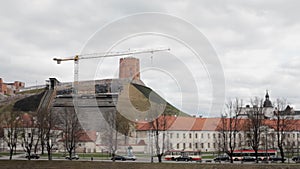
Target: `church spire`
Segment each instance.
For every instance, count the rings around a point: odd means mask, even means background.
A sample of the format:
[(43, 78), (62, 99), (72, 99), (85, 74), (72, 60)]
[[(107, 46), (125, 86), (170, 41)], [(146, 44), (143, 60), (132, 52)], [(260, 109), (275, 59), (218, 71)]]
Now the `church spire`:
[(272, 104), (272, 103), (269, 99), (269, 94), (267, 89), (266, 91), (265, 100), (263, 104), (263, 107), (273, 107)]
[(265, 99), (268, 100), (269, 100), (269, 96), (268, 91), (267, 89), (266, 92)]

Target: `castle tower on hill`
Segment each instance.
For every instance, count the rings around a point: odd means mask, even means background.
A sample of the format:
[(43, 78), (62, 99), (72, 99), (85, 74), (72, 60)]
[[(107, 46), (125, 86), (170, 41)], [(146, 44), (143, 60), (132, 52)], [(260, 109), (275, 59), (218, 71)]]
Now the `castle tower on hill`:
[(140, 80), (140, 64), (139, 59), (132, 57), (128, 57), (124, 58), (121, 58), (119, 64), (119, 79), (125, 79), (136, 80)]

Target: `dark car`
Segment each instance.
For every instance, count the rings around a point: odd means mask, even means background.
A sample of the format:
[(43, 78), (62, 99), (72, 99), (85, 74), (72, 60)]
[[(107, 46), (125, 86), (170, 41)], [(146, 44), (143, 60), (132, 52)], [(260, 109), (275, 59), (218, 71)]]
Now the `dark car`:
[[(269, 159), (269, 161), (281, 161), (282, 159), (282, 157), (280, 156), (270, 156)], [(284, 157), (284, 162), (286, 160)]]
[[(30, 153), (30, 159), (39, 159), (41, 157), (37, 154), (32, 153), (31, 155)], [(28, 153), (27, 155), (26, 153), (25, 158), (27, 158), (28, 160), (29, 156)]]
[(176, 158), (175, 157), (175, 161), (192, 161), (192, 158), (188, 156), (180, 156)]
[(75, 160), (73, 159), (78, 160), (79, 158), (80, 157), (76, 154), (73, 154), (70, 158), (70, 156), (66, 156), (65, 159), (71, 160)]
[(243, 162), (252, 162), (256, 161), (255, 157), (248, 156), (244, 156), (242, 159)]
[(291, 159), (296, 162), (300, 162), (300, 156), (296, 156)]
[(119, 160), (123, 161), (130, 160), (135, 161), (136, 159), (136, 157), (134, 156), (124, 156), (118, 155), (116, 156), (111, 158), (112, 161), (114, 157), (116, 159), (114, 160)]
[(229, 156), (225, 155), (221, 155), (219, 156), (218, 156), (215, 158), (214, 159), (215, 162), (224, 161), (229, 161), (230, 157), (229, 159)]

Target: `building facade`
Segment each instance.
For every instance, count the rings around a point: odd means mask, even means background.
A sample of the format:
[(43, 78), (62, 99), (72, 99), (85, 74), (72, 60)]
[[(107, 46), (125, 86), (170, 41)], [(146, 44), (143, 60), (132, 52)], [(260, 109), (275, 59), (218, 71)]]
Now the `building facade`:
[(25, 87), (25, 83), (24, 82), (16, 81), (12, 83), (5, 83), (1, 77), (0, 80), (0, 94), (8, 95), (12, 95), (19, 91), (21, 89)]

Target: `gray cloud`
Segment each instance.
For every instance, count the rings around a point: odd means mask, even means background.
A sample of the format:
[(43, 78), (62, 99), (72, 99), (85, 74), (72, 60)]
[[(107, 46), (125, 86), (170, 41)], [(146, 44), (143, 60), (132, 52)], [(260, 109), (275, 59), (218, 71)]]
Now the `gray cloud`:
[[(223, 67), (226, 80), (226, 97), (239, 97), (248, 100), (252, 97), (257, 96), (263, 97), (266, 89), (270, 90), (272, 99), (279, 97), (285, 97), (292, 104), (300, 107), (300, 99), (297, 93), (300, 72), (299, 67), (300, 40), (299, 1), (293, 0), (288, 2), (280, 0), (270, 1), (200, 1), (139, 1), (135, 0), (123, 2), (119, 1), (31, 1), (5, 1), (1, 3), (0, 10), (0, 47), (0, 76), (6, 81), (22, 80), (28, 85), (33, 85), (37, 82), (42, 83), (49, 77), (56, 77), (62, 81), (73, 81), (73, 63), (65, 63), (58, 65), (51, 60), (55, 56), (63, 57), (70, 56), (83, 52), (100, 52), (108, 45), (97, 44), (97, 40), (89, 49), (82, 50), (86, 41), (100, 28), (118, 18), (140, 12), (158, 12), (167, 13), (185, 19), (195, 25), (207, 38), (211, 42), (218, 54)], [(115, 50), (126, 50), (130, 48), (144, 48), (164, 45), (173, 47), (172, 51), (178, 58), (183, 60), (192, 73), (199, 91), (200, 100), (195, 102), (193, 93), (186, 78), (179, 74), (180, 70), (165, 57), (154, 55), (154, 63), (164, 64), (166, 70), (179, 75), (177, 79), (182, 81), (182, 89), (187, 97), (186, 104), (190, 106), (184, 109), (191, 113), (197, 113), (198, 109), (193, 107), (199, 106), (200, 112), (207, 112), (212, 99), (210, 82), (204, 67), (201, 63), (194, 63), (192, 53), (177, 43), (169, 39), (147, 36), (129, 40), (115, 47)], [(93, 62), (82, 62), (80, 67), (82, 79), (100, 78), (117, 76), (118, 59), (105, 60), (99, 67), (98, 60)], [(143, 80), (156, 90), (162, 93), (179, 107), (178, 91), (173, 85), (172, 81), (155, 85), (156, 76), (145, 73), (141, 75)], [(145, 55), (146, 57), (141, 60), (143, 67), (150, 66), (150, 55)], [(155, 24), (155, 20), (143, 21)], [(107, 39), (115, 35), (106, 35)], [(128, 29), (124, 27), (120, 29)]]

